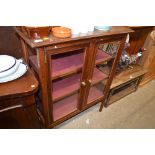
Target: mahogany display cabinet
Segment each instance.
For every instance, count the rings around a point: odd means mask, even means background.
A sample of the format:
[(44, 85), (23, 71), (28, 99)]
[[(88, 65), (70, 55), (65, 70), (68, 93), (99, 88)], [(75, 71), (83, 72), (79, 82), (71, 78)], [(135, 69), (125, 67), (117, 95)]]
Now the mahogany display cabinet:
[[(39, 80), (40, 84), (40, 88), (38, 109), (39, 114), (42, 121), (46, 128), (52, 128), (57, 125), (74, 116), (92, 106), (100, 102), (104, 103), (110, 89), (111, 84), (115, 73), (116, 67), (124, 45), (127, 34), (134, 31), (127, 27), (114, 27), (109, 31), (106, 32), (102, 31), (98, 31), (90, 32), (86, 34), (74, 35), (70, 38), (60, 39), (55, 37), (51, 34), (48, 39), (39, 41), (33, 40), (23, 33), (19, 26), (15, 28), (21, 40), (22, 48), (23, 49), (26, 62), (33, 68)], [(111, 55), (105, 52), (103, 48), (104, 44), (114, 42), (118, 44), (116, 51)], [(104, 68), (106, 72), (104, 74), (100, 69), (100, 64)]]

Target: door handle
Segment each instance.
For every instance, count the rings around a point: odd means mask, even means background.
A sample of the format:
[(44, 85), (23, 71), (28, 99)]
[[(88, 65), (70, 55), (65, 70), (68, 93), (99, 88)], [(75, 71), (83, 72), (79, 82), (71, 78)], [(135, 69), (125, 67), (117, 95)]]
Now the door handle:
[(92, 80), (90, 79), (88, 81), (90, 85), (92, 82)]
[(0, 113), (5, 112), (9, 110), (10, 110), (23, 107), (23, 105), (19, 105), (21, 104), (9, 107), (2, 109), (0, 109)]
[(86, 83), (85, 82), (81, 82), (82, 87), (83, 86), (86, 86)]

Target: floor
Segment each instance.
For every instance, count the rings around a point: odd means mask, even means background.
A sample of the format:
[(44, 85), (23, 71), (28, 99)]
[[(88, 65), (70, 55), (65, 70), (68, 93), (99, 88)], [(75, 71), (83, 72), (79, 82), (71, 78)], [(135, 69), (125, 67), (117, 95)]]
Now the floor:
[(104, 108), (102, 112), (98, 112), (100, 104), (98, 104), (94, 106), (82, 113), (74, 117), (62, 124), (55, 128), (62, 129), (100, 129), (140, 129), (155, 128), (155, 80), (154, 80), (140, 88), (135, 92), (125, 97), (111, 105), (107, 108)]

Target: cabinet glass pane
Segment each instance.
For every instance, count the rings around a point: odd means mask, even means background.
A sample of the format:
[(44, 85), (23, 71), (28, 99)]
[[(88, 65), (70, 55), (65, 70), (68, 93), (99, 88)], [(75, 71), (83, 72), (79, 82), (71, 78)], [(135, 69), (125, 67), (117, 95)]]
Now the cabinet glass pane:
[[(104, 95), (105, 86), (106, 86), (111, 70), (115, 56), (119, 48), (120, 42), (116, 41), (118, 42), (114, 42), (99, 44), (99, 45), (97, 50), (95, 67), (93, 73), (92, 81), (91, 84), (91, 88), (90, 88), (88, 97), (87, 104), (90, 104), (96, 101), (97, 100), (99, 101), (103, 99)], [(98, 62), (98, 58), (100, 57), (100, 62)]]
[(78, 93), (76, 93), (63, 99), (58, 101), (53, 104), (53, 117), (54, 121), (58, 120), (68, 115), (69, 114), (70, 114), (76, 111), (77, 109), (77, 105)]
[(53, 115), (54, 121), (66, 116), (77, 110), (78, 110), (79, 100), (78, 101), (79, 97), (80, 86), (82, 74), (82, 70), (84, 63), (84, 61), (85, 49), (79, 49), (81, 50), (68, 51), (70, 52), (64, 51), (67, 53), (62, 53), (51, 56), (51, 70), (52, 84), (51, 89), (52, 87), (52, 93), (51, 95), (52, 97)]
[(61, 54), (59, 54), (52, 56), (52, 61), (51, 65), (52, 69), (52, 79), (55, 79), (66, 76), (67, 75), (69, 75), (73, 73), (78, 73), (76, 72), (81, 71), (82, 66), (83, 68), (84, 56), (84, 49), (80, 49), (82, 50), (78, 50), (65, 53)]

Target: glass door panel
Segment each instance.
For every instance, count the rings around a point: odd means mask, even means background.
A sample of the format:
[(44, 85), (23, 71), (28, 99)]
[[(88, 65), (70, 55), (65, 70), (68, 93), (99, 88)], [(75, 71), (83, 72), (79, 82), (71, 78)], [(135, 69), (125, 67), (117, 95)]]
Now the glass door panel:
[(79, 102), (79, 93), (81, 85), (82, 74), (82, 69), (84, 65), (85, 61), (85, 59), (84, 59), (87, 49), (88, 48), (82, 48), (82, 49), (70, 51), (69, 52), (65, 51), (65, 53), (56, 54), (51, 56), (51, 78), (52, 82), (51, 87), (52, 91), (51, 92), (52, 100), (51, 98), (53, 109), (53, 115), (54, 121), (58, 120), (78, 110)]
[(95, 68), (94, 69), (92, 78), (91, 85), (89, 92), (87, 103), (88, 104), (92, 104), (93, 102), (100, 101), (102, 100), (104, 96), (104, 92), (107, 82), (109, 78), (112, 67), (115, 57), (116, 54), (119, 48), (120, 43), (119, 41), (115, 41), (117, 42), (102, 43), (98, 45), (96, 56)]

